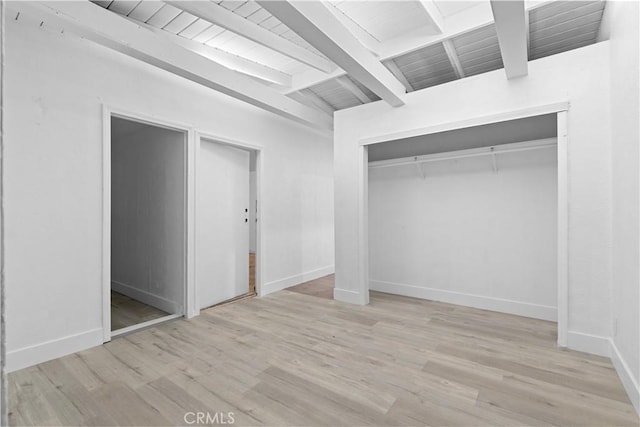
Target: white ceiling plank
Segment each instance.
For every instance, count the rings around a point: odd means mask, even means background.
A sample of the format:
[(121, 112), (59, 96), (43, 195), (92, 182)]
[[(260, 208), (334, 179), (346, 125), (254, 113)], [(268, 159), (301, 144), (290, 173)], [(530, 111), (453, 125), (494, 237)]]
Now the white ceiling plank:
[(132, 18), (136, 19), (140, 21), (146, 22), (156, 13), (163, 7), (163, 3), (155, 1), (143, 0), (130, 12), (128, 16)]
[(179, 15), (183, 11), (165, 3), (161, 8), (146, 21), (149, 24), (161, 28), (165, 26)]
[(108, 7), (109, 10), (122, 15), (127, 15), (133, 11), (137, 7), (141, 0), (116, 0), (110, 3)]
[(489, 2), (477, 2), (473, 7), (465, 9), (454, 15), (447, 17), (445, 31), (442, 33), (425, 37), (419, 34), (413, 35), (408, 33), (406, 37), (392, 40), (381, 46), (380, 54), (380, 58), (384, 60), (393, 58), (410, 53), (441, 42), (446, 39), (470, 32), (482, 27), (493, 23), (493, 15)]
[(91, 0), (95, 3), (101, 6), (101, 7), (108, 8), (110, 5), (115, 0)]
[(182, 12), (176, 17), (162, 28), (165, 30), (174, 34), (178, 34), (179, 33), (195, 22), (198, 18), (186, 12)]
[(511, 79), (524, 76), (528, 74), (528, 63), (526, 14), (524, 0), (512, 0), (508, 1), (500, 0), (491, 0), (491, 6), (493, 11), (494, 19), (505, 71), (508, 79)]
[(389, 60), (383, 63), (400, 82), (404, 85), (407, 92), (411, 92), (415, 90), (414, 88), (393, 60)]
[(310, 108), (283, 95), (271, 88), (248, 77), (209, 60), (202, 56), (176, 45), (168, 43), (154, 33), (127, 19), (106, 10), (99, 6), (89, 2), (23, 2), (20, 7), (29, 8), (39, 14), (45, 14), (47, 22), (69, 32), (197, 83), (214, 90), (268, 111), (314, 128), (326, 131), (332, 129), (333, 119), (323, 112)]
[(248, 1), (233, 12), (245, 18), (254, 13), (261, 8), (260, 7), (257, 3), (256, 3), (252, 1)]
[(317, 95), (307, 89), (303, 92), (294, 92), (287, 95), (289, 97), (295, 100), (312, 108), (320, 109), (329, 115), (333, 115), (335, 109), (329, 104)]
[(213, 25), (204, 20), (198, 18), (197, 20), (183, 30), (179, 32), (179, 35), (185, 38), (192, 39), (203, 32), (207, 29)]
[(368, 96), (357, 86), (350, 80), (348, 76), (341, 76), (335, 80), (344, 88), (350, 92), (363, 103), (368, 103), (373, 100)]
[(168, 42), (173, 43), (199, 54), (216, 62), (230, 69), (259, 79), (269, 83), (273, 83), (287, 88), (291, 86), (292, 82), (292, 76), (285, 73), (239, 56), (183, 37), (149, 25), (138, 22), (133, 22), (151, 31)]
[(293, 3), (285, 1), (259, 1), (259, 4), (277, 18), (348, 73), (350, 77), (358, 81), (392, 106), (400, 106), (404, 104), (405, 88), (379, 60), (344, 26), (337, 19), (324, 3), (318, 2), (299, 2)]
[(440, 33), (443, 33), (445, 29), (445, 25), (444, 18), (436, 5), (433, 0), (419, 0), (420, 3), (426, 11), (433, 26), (438, 29)]
[(453, 42), (449, 39), (442, 42), (443, 47), (455, 72), (457, 77), (460, 79), (465, 77), (465, 73), (460, 61)]
[(330, 62), (308, 50), (289, 41), (253, 23), (239, 15), (211, 2), (203, 1), (179, 1), (174, 0), (166, 2), (209, 22), (210, 22), (251, 40), (305, 64), (324, 72), (331, 72), (335, 67)]

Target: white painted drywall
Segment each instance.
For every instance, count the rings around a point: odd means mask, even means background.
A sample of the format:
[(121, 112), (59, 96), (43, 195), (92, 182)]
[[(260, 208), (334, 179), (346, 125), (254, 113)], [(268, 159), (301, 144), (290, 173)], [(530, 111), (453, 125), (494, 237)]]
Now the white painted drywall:
[(369, 276), (372, 289), (552, 320), (556, 320), (557, 298), (557, 159), (555, 147), (532, 151), (508, 153), (497, 155), (498, 172), (494, 174), (491, 156), (457, 159), (424, 164), (424, 180), (414, 164), (369, 169)]
[(6, 203), (6, 263), (9, 369), (13, 370), (97, 344), (102, 343), (102, 105), (107, 104), (119, 109), (184, 124), (205, 133), (263, 146), (261, 189), (263, 199), (261, 219), (263, 257), (262, 292), (269, 292), (333, 270), (333, 183), (331, 138), (307, 128), (77, 37), (50, 29), (25, 10), (18, 20), (7, 21), (5, 27), (7, 56), (5, 94), (7, 127), (5, 152), (7, 160), (4, 179)]
[(197, 174), (197, 204), (196, 295), (199, 308), (205, 308), (248, 293), (249, 289), (249, 213), (244, 211), (249, 209), (250, 191), (249, 151), (204, 139), (200, 141)]
[(604, 353), (608, 352), (608, 339), (610, 335), (611, 263), (610, 259), (611, 237), (611, 186), (609, 98), (609, 44), (605, 42), (530, 62), (528, 76), (507, 81), (502, 69), (407, 94), (405, 107), (397, 108), (378, 102), (336, 112), (334, 147), (336, 246), (336, 298), (356, 302), (367, 302), (367, 255), (358, 245), (367, 230), (362, 203), (366, 177), (364, 173), (362, 139), (548, 104), (569, 100), (568, 123), (569, 133), (568, 142), (569, 262), (569, 347)]
[(186, 133), (140, 124), (131, 132), (120, 135), (118, 128), (131, 121), (113, 118), (112, 124), (111, 225), (111, 271), (112, 289), (171, 314), (181, 313), (184, 303), (185, 269), (185, 209), (186, 171), (185, 167)]
[(611, 92), (610, 96), (611, 110), (612, 176), (611, 182), (612, 194), (612, 314), (611, 333), (614, 346), (612, 357), (621, 359), (616, 367), (637, 410), (640, 414), (640, 293), (640, 230), (639, 226), (640, 158), (639, 142), (640, 136), (639, 78), (640, 74), (639, 58), (640, 50), (640, 8), (638, 2), (607, 2), (603, 23), (609, 35), (611, 52)]

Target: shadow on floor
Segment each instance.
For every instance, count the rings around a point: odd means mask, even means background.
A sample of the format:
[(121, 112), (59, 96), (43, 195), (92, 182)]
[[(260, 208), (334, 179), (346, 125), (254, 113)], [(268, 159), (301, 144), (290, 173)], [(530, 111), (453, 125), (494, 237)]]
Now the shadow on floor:
[(332, 300), (335, 280), (334, 274), (326, 276), (291, 287), (286, 289), (289, 291), (318, 297)]
[(161, 310), (133, 299), (117, 292), (111, 290), (111, 330), (113, 331), (152, 320), (167, 316), (170, 314)]

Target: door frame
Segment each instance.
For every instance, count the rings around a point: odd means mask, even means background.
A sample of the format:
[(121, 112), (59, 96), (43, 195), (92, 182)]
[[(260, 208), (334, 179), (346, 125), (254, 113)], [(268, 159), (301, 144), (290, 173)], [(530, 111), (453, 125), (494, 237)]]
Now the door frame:
[(184, 133), (185, 166), (184, 235), (184, 264), (185, 268), (183, 286), (183, 312), (120, 330), (117, 335), (127, 332), (172, 318), (184, 317), (189, 318), (197, 314), (190, 302), (193, 296), (195, 283), (193, 274), (195, 235), (194, 223), (195, 213), (193, 201), (195, 178), (195, 131), (191, 126), (154, 116), (150, 116), (103, 104), (102, 183), (102, 311), (103, 342), (109, 342), (114, 335), (111, 330), (111, 175), (112, 168), (111, 155), (111, 118), (115, 117)]
[[(261, 214), (263, 211), (262, 201), (263, 157), (263, 146), (229, 138), (223, 136), (204, 132), (196, 131), (194, 136), (195, 146), (194, 189), (192, 200), (194, 216), (193, 218), (194, 230), (194, 237), (198, 227), (198, 222), (196, 214), (197, 210), (197, 173), (200, 154), (200, 148), (203, 140), (242, 149), (255, 151), (256, 155), (256, 199), (257, 203), (256, 224), (256, 243), (255, 266), (255, 284), (257, 296), (263, 296), (262, 263), (263, 245), (261, 219)], [(191, 272), (193, 273), (193, 291), (191, 295), (192, 300), (190, 303), (194, 308), (195, 316), (200, 312), (197, 295), (196, 260), (194, 256)], [(195, 254), (195, 247), (196, 243), (195, 238), (192, 243), (194, 246), (193, 251)]]
[(568, 112), (570, 105), (567, 100), (554, 103), (507, 111), (491, 115), (479, 116), (464, 120), (454, 121), (406, 131), (370, 136), (359, 141), (359, 146), (362, 168), (358, 185), (359, 206), (357, 219), (359, 232), (358, 242), (359, 254), (358, 264), (361, 290), (365, 304), (369, 302), (368, 236), (368, 146), (379, 143), (389, 142), (397, 139), (432, 134), (441, 132), (523, 118), (555, 113), (557, 117), (557, 191), (557, 329), (558, 335), (557, 346), (567, 348), (569, 316), (569, 273), (568, 268), (569, 252), (568, 155)]

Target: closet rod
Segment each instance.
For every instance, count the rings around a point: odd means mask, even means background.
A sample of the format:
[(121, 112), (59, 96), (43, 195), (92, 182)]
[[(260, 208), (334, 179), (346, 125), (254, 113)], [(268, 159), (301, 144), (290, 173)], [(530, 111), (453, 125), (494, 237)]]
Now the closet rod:
[(507, 144), (463, 150), (451, 152), (395, 159), (375, 161), (369, 163), (369, 168), (377, 168), (415, 164), (457, 159), (517, 152), (556, 147), (557, 143), (556, 137), (547, 139)]

